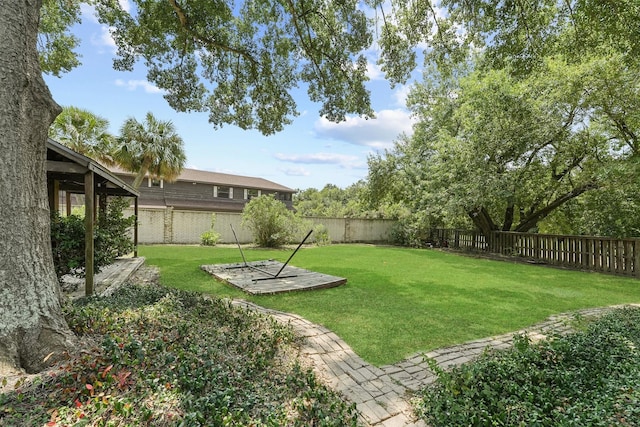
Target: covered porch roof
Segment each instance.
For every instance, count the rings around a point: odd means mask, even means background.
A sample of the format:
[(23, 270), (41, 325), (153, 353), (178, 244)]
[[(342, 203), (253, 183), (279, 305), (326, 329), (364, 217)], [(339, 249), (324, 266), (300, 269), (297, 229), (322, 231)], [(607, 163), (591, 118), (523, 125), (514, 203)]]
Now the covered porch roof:
[(49, 138), (47, 142), (47, 160), (46, 164), (48, 180), (56, 180), (59, 184), (59, 190), (66, 191), (72, 193), (84, 194), (85, 190), (85, 185), (84, 178), (88, 171), (94, 173), (94, 182), (97, 194), (104, 194), (116, 196), (119, 195), (129, 197), (139, 197), (139, 192), (131, 186), (113, 174), (105, 167), (88, 157), (78, 153), (67, 147)]
[(52, 139), (47, 139), (47, 150), (46, 164), (49, 205), (51, 210), (59, 210), (59, 191), (64, 191), (68, 194), (85, 194), (85, 293), (88, 297), (94, 293), (94, 232), (97, 195), (101, 197), (105, 196), (122, 196), (134, 198), (134, 214), (136, 218), (134, 229), (134, 256), (137, 256), (138, 225), (137, 221), (139, 192), (135, 189), (114, 175), (106, 168), (90, 158), (76, 152)]

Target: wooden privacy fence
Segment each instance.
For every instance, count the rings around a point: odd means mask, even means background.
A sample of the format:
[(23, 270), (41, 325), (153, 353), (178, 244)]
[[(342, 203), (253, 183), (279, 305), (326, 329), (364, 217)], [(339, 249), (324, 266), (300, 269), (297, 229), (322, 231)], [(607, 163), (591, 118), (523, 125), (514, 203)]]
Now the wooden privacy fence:
[(583, 236), (549, 235), (509, 232), (496, 232), (494, 236), (496, 249), (497, 247), (503, 255), (512, 255), (524, 257), (540, 262), (571, 268), (598, 271), (640, 278), (640, 239), (623, 239)]
[(597, 271), (640, 278), (640, 239), (636, 238), (619, 239), (615, 238), (584, 236), (558, 235), (496, 231), (488, 240), (480, 232), (448, 229), (434, 229), (431, 233), (431, 238), (443, 245), (455, 248), (484, 251), (510, 256), (525, 258), (533, 262), (555, 265), (573, 269)]

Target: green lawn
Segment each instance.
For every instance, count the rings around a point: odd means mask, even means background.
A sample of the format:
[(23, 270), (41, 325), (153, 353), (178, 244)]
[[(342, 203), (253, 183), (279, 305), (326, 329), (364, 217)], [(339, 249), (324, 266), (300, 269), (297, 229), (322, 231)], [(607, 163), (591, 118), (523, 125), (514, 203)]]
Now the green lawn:
[[(439, 251), (364, 245), (334, 245), (301, 249), (292, 260), (292, 265), (349, 279), (346, 285), (331, 289), (262, 296), (251, 296), (215, 280), (199, 269), (200, 265), (242, 261), (238, 249), (233, 247), (165, 246), (140, 246), (139, 254), (147, 258), (147, 264), (160, 266), (162, 283), (168, 286), (207, 293), (223, 297), (242, 298), (265, 307), (298, 314), (313, 322), (324, 325), (337, 333), (364, 359), (376, 365), (395, 363), (419, 351), (426, 351), (470, 340), (509, 332), (540, 322), (552, 314), (584, 308), (640, 302), (640, 281), (602, 274), (568, 271), (538, 266), (467, 257)], [(285, 262), (293, 250), (244, 249), (248, 261), (270, 259)]]

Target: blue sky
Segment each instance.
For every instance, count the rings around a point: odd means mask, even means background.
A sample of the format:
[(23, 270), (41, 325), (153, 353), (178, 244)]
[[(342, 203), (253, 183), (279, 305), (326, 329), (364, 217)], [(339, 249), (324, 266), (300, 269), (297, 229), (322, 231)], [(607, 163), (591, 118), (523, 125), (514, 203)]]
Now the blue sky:
[(186, 167), (204, 170), (264, 178), (295, 189), (320, 188), (332, 183), (343, 188), (367, 176), (367, 156), (390, 147), (401, 132), (411, 133), (411, 117), (405, 106), (407, 87), (397, 87), (392, 90), (375, 64), (375, 50), (368, 52), (370, 67), (368, 88), (371, 92), (372, 106), (376, 113), (376, 119), (349, 117), (346, 122), (335, 124), (319, 117), (319, 105), (310, 102), (304, 89), (294, 94), (300, 115), (282, 132), (266, 137), (255, 131), (246, 131), (231, 125), (216, 130), (208, 121), (206, 113), (176, 113), (165, 101), (161, 92), (146, 80), (146, 71), (141, 63), (131, 72), (119, 72), (112, 69), (115, 46), (107, 28), (96, 21), (90, 9), (83, 9), (83, 23), (72, 30), (82, 41), (79, 51), (83, 65), (60, 77), (44, 76), (56, 102), (62, 106), (74, 106), (86, 109), (109, 120), (111, 133), (117, 134), (122, 123), (130, 116), (142, 121), (149, 110), (159, 119), (172, 121), (184, 141), (187, 158)]

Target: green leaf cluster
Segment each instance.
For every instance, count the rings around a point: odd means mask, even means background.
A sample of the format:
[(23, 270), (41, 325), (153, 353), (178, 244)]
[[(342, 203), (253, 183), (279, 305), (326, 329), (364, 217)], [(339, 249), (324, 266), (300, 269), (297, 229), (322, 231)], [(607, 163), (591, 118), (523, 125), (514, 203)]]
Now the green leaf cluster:
[(300, 233), (303, 225), (303, 221), (287, 208), (284, 203), (278, 200), (272, 195), (263, 194), (250, 200), (245, 206), (242, 213), (242, 224), (246, 226), (252, 231), (255, 243), (260, 247), (275, 248), (280, 247), (287, 243), (294, 242)]
[(313, 188), (298, 191), (294, 196), (293, 206), (297, 214), (304, 217), (351, 218), (376, 218), (395, 219), (406, 213), (401, 207), (391, 204), (381, 204), (373, 209), (369, 200), (369, 188), (365, 182), (361, 180), (343, 189), (332, 184), (328, 184), (320, 190)]
[(186, 155), (184, 151), (184, 142), (177, 132), (176, 128), (170, 120), (159, 120), (149, 111), (142, 122), (132, 117), (126, 119), (121, 128), (117, 144), (113, 152), (113, 160), (126, 170), (137, 173), (132, 184), (134, 188), (139, 188), (145, 176), (173, 181), (179, 176), (186, 161)]
[(416, 409), (429, 425), (519, 426), (532, 425), (546, 426), (573, 425), (608, 426), (613, 425), (635, 425), (640, 416), (640, 352), (640, 309), (630, 308), (616, 311), (590, 323), (585, 330), (565, 337), (559, 337), (533, 344), (527, 336), (517, 336), (513, 350), (488, 352), (475, 362), (444, 371), (432, 365), (438, 374), (438, 380), (422, 392)]
[[(121, 197), (111, 198), (106, 210), (100, 212), (94, 235), (95, 248), (94, 253), (94, 266), (95, 272), (99, 272), (101, 268), (114, 262), (117, 257), (133, 252), (133, 243), (129, 233), (135, 222), (135, 216), (124, 217), (123, 211), (129, 206), (129, 201)], [(55, 269), (58, 279), (66, 274), (84, 275), (85, 264), (85, 221), (83, 216), (73, 214), (68, 216), (63, 216), (54, 211), (51, 216), (51, 228), (50, 235)]]
[(73, 50), (79, 46), (80, 40), (69, 30), (73, 25), (80, 22), (80, 0), (43, 0), (40, 12), (37, 47), (42, 71), (58, 77), (63, 73), (68, 72), (80, 65), (78, 54)]
[(79, 153), (105, 163), (110, 164), (114, 162), (112, 158), (116, 143), (116, 137), (110, 134), (108, 130), (109, 126), (109, 120), (94, 114), (88, 110), (73, 106), (66, 106), (53, 122), (49, 129), (49, 137)]
[(148, 70), (148, 80), (166, 92), (165, 98), (175, 110), (208, 112), (210, 122), (217, 127), (230, 122), (244, 129), (255, 128), (267, 135), (279, 131), (298, 114), (292, 92), (303, 82), (312, 101), (321, 103), (321, 114), (334, 121), (343, 119), (348, 112), (371, 116), (369, 93), (364, 86), (366, 79), (366, 61), (361, 52), (371, 44), (368, 21), (355, 0), (332, 2), (314, 0), (305, 2), (262, 0), (245, 1), (234, 4), (204, 0), (186, 2), (170, 1), (131, 1), (131, 12), (123, 10), (117, 1), (97, 0), (96, 5), (100, 21), (111, 26), (118, 49), (118, 57), (114, 63), (116, 70), (131, 70), (138, 60), (143, 60)]

